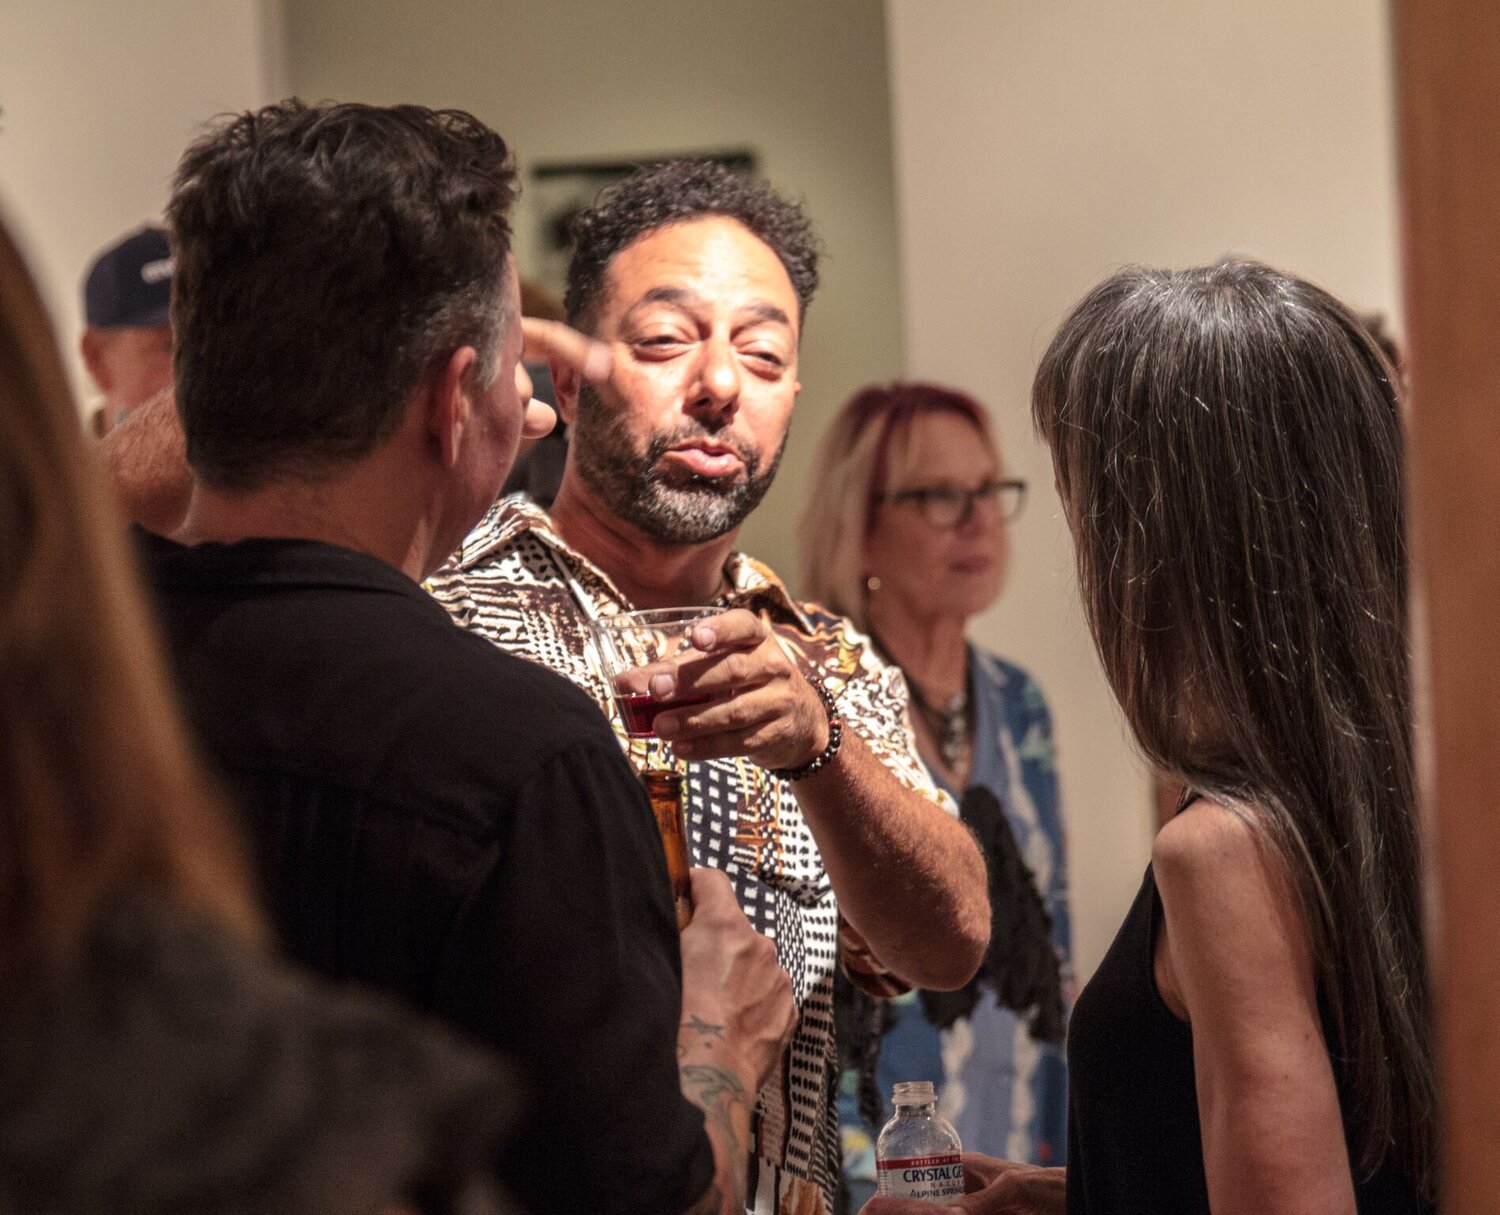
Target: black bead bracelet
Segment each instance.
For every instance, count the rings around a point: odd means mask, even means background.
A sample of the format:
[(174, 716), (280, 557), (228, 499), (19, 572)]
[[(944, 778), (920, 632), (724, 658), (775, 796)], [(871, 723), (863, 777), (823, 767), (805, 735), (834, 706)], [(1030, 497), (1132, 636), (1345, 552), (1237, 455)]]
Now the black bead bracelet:
[(778, 779), (791, 782), (800, 780), (815, 774), (833, 760), (841, 747), (843, 723), (833, 698), (822, 680), (809, 677), (808, 681), (818, 695), (827, 717), (829, 739), (825, 748), (806, 764), (795, 768), (767, 769), (770, 774)]

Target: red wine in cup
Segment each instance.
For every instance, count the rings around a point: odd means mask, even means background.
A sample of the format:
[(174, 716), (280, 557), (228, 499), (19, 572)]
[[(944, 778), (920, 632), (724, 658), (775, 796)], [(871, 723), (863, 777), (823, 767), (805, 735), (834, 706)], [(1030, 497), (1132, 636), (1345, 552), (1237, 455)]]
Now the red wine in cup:
[(659, 713), (665, 710), (705, 703), (711, 698), (706, 696), (665, 700), (654, 699), (649, 692), (637, 693), (617, 693), (616, 697), (628, 737), (651, 738), (656, 736), (654, 722)]

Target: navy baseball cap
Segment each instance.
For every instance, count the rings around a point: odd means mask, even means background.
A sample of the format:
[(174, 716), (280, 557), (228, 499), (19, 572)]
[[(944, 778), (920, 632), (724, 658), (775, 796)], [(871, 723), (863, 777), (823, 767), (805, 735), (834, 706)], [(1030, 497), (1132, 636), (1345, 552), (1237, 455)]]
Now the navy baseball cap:
[(93, 327), (150, 327), (169, 323), (170, 293), (173, 264), (166, 232), (158, 227), (145, 227), (102, 252), (89, 269), (84, 288), (86, 322)]

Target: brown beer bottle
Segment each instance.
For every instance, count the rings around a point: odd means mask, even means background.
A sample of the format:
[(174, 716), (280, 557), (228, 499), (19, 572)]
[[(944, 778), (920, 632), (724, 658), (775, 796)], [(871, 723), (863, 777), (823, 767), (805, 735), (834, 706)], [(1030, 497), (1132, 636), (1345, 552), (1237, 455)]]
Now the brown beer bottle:
[(683, 797), (684, 778), (676, 772), (662, 769), (650, 769), (641, 774), (663, 843), (679, 931), (689, 924), (692, 914), (690, 867)]

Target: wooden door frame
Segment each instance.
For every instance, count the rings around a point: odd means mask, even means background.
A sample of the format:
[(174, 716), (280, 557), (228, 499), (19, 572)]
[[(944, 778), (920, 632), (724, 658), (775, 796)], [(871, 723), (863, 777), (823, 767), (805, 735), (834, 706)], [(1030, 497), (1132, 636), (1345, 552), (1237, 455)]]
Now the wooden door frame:
[(1415, 581), (1414, 635), (1418, 681), (1418, 733), (1428, 858), (1432, 957), (1445, 1097), (1439, 1124), (1445, 1211), (1452, 1215), (1489, 1215), (1500, 1210), (1500, 4), (1493, 0), (1395, 0), (1393, 29), (1397, 62), (1404, 262), (1411, 393), (1410, 453)]

